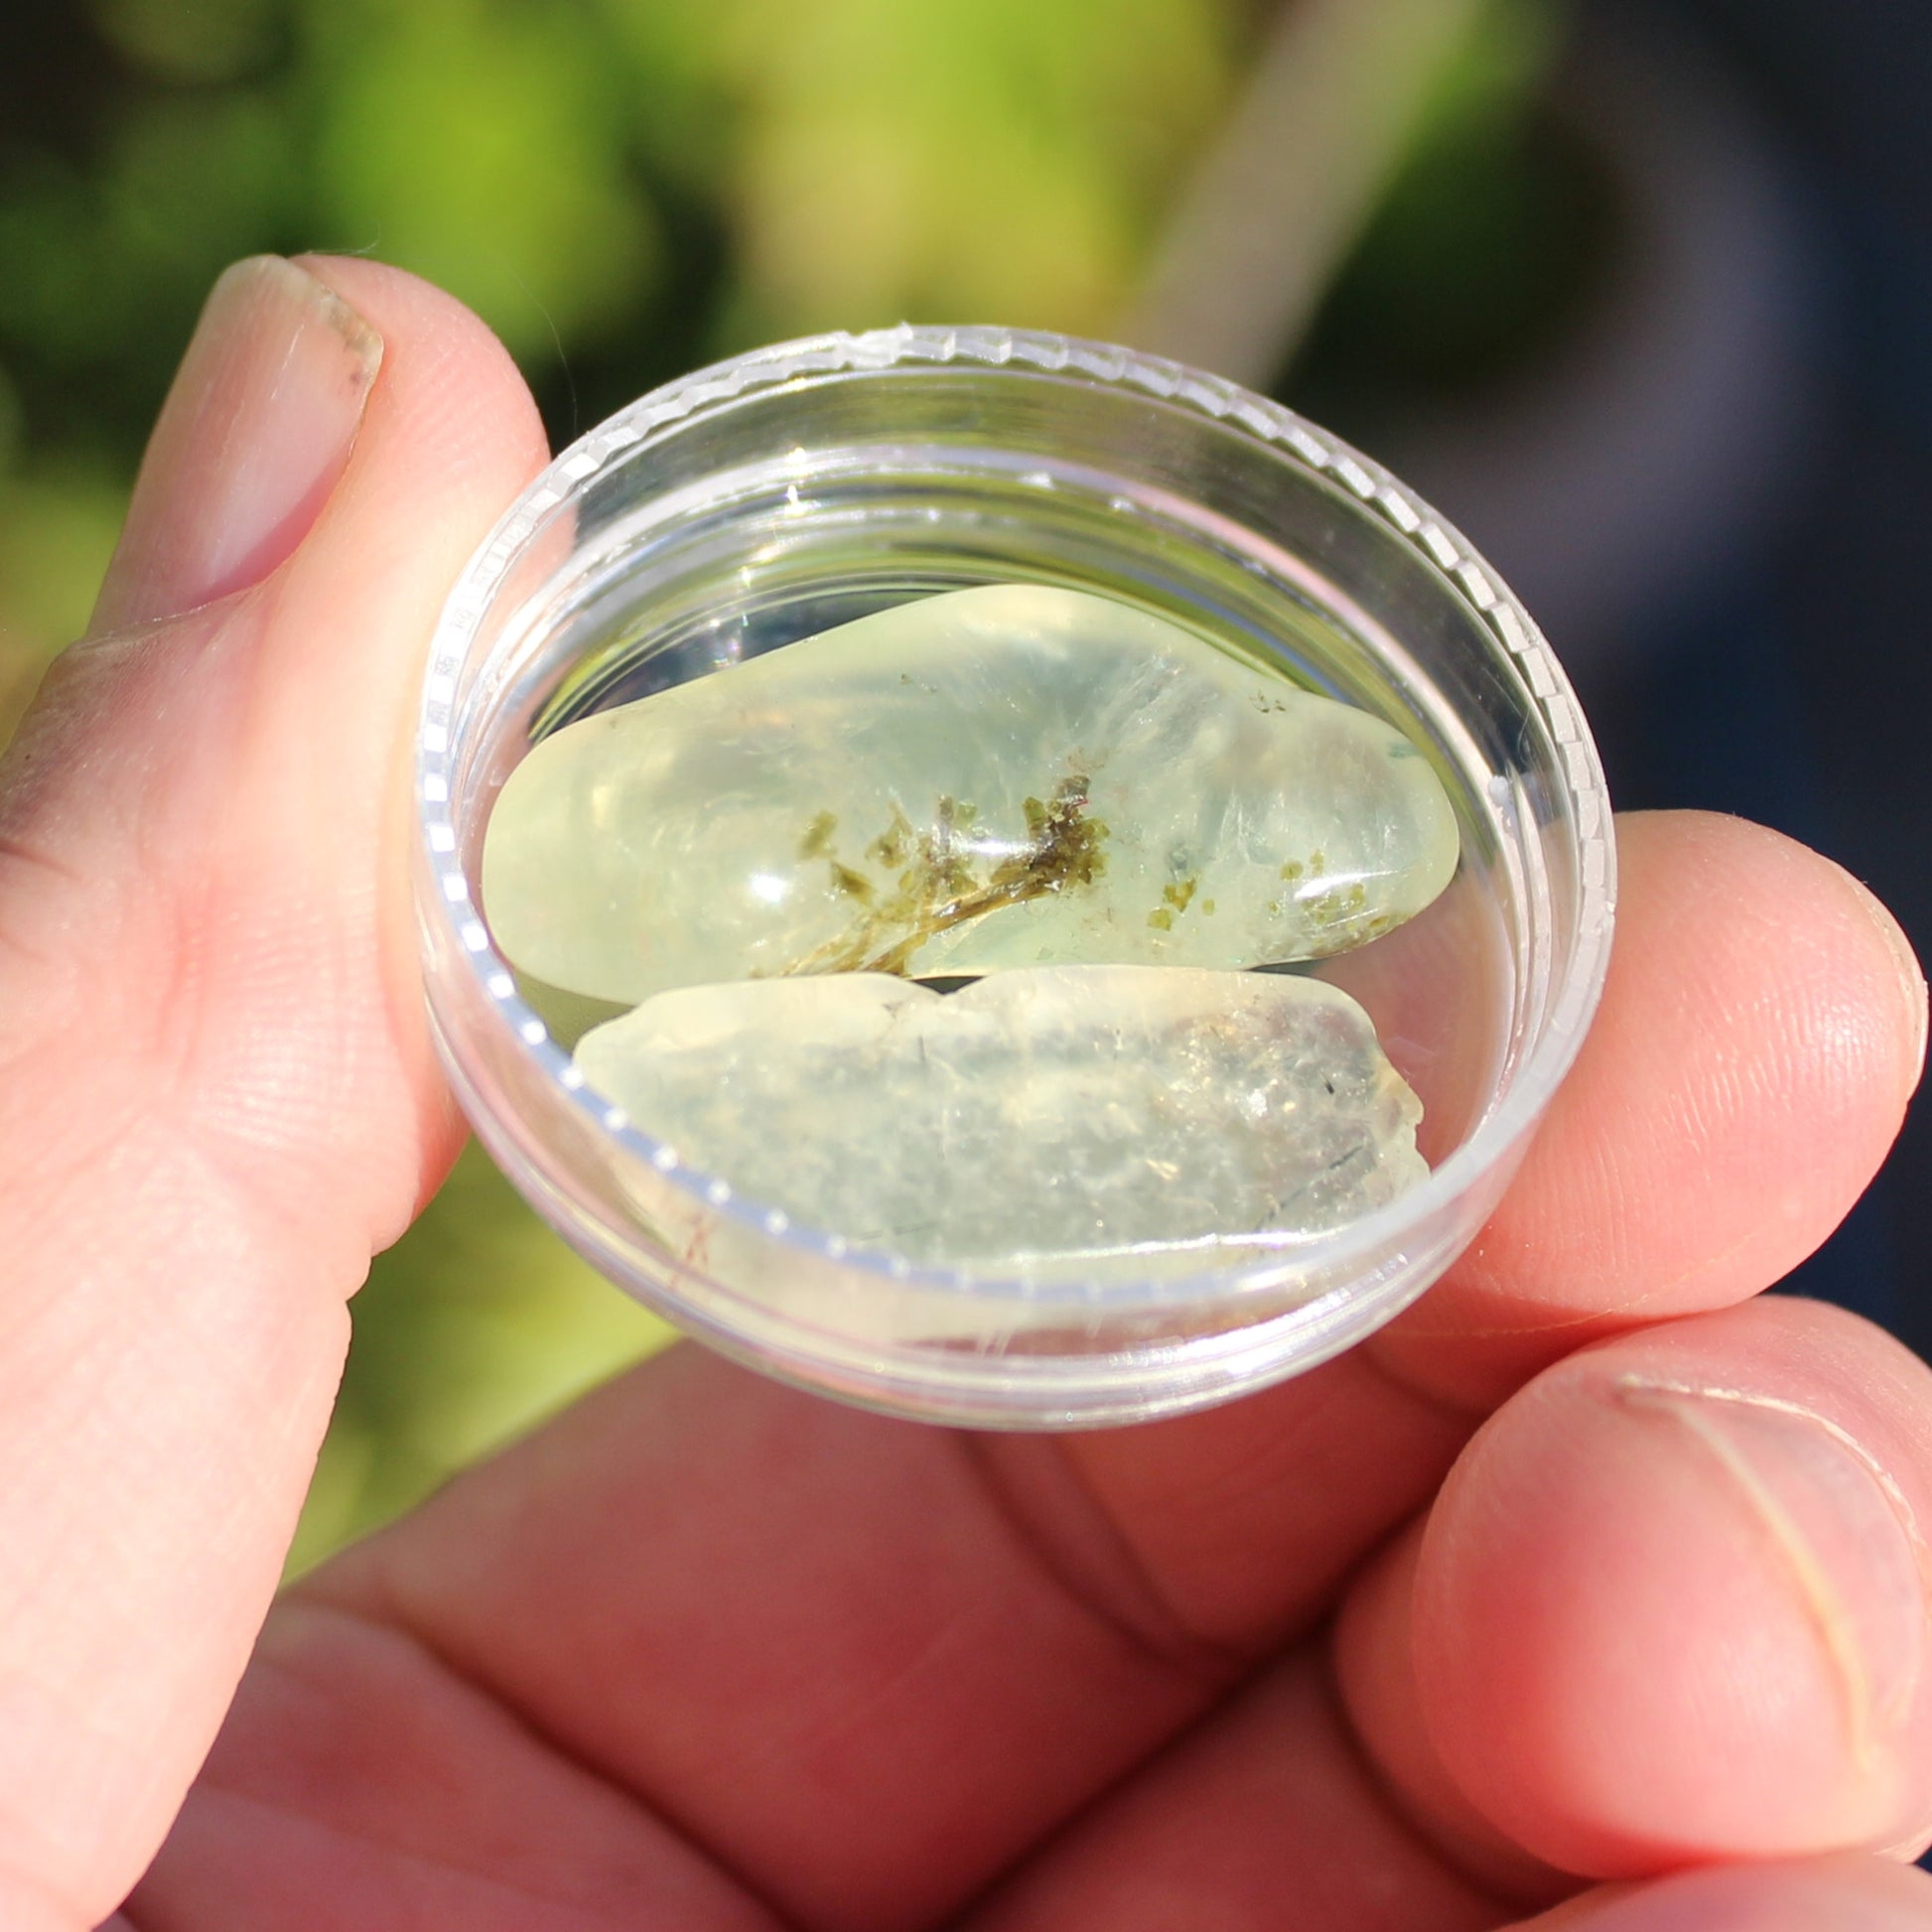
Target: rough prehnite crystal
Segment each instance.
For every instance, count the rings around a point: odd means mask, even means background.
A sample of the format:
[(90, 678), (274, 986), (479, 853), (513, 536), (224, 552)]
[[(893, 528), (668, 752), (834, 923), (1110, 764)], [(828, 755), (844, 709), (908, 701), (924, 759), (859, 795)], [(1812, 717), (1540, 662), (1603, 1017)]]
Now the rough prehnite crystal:
[(1056, 588), (1005, 584), (918, 599), (557, 731), (536, 746), (507, 780), (487, 826), (483, 873), (484, 912), (506, 957), (540, 981), (608, 1000), (633, 1003), (672, 988), (734, 979), (858, 972), (945, 976), (1067, 961), (1233, 968), (1322, 956), (1369, 940), (1426, 906), (1453, 874), (1459, 846), (1452, 810), (1428, 760), (1391, 725), (1220, 651), (1172, 622), (1110, 600)]
[(1035, 1257), (1281, 1244), (1329, 1230), (1378, 1206), (1428, 1174), (1413, 1138), (1422, 1107), (1383, 1054), (1367, 1016), (1345, 993), (1311, 979), (1284, 975), (1121, 966), (1070, 966), (996, 973), (951, 996), (878, 973), (714, 985), (665, 993), (586, 1035), (576, 1055), (587, 1080), (693, 1166), (799, 1224), (931, 1265), (1007, 1266)]

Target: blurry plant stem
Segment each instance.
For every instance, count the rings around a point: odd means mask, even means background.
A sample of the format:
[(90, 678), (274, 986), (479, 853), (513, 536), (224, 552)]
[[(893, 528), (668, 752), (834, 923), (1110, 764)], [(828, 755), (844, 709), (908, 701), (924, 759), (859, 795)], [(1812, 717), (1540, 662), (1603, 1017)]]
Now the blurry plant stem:
[(1179, 201), (1118, 334), (1133, 346), (1200, 366), (1249, 386), (1267, 388), (1287, 363), (1331, 280), (1423, 127), (1442, 76), (1479, 23), (1491, 0), (1285, 0), (1242, 98)]

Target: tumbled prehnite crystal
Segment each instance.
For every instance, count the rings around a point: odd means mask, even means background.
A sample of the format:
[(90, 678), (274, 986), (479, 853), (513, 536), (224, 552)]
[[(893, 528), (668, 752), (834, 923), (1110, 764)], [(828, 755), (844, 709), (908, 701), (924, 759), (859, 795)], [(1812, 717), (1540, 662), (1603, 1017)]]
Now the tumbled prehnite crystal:
[(1278, 1246), (1332, 1229), (1382, 1204), (1429, 1173), (1413, 1140), (1421, 1104), (1385, 1058), (1366, 1014), (1342, 991), (1314, 980), (1285, 975), (1124, 966), (1070, 966), (995, 973), (952, 995), (878, 973), (714, 985), (668, 992), (585, 1035), (576, 1058), (588, 1081), (692, 1165), (797, 1223), (927, 1265), (1010, 1266), (1038, 1256), (1172, 1254), (1175, 1249)]
[(483, 907), (502, 952), (528, 975), (570, 991), (624, 1003), (707, 981), (860, 972), (942, 976), (1065, 961), (1233, 968), (1321, 956), (1371, 939), (1424, 907), (1452, 876), (1459, 850), (1453, 813), (1430, 762), (1391, 725), (1214, 648), (1177, 624), (1108, 599), (1056, 588), (1002, 584), (918, 599), (553, 732), (511, 772), (486, 826)]

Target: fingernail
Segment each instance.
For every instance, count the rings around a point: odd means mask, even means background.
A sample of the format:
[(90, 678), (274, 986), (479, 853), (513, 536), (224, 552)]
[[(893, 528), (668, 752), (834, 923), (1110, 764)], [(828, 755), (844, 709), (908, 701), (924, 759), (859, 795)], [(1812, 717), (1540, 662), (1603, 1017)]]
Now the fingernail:
[(1630, 1376), (1618, 1386), (1625, 1402), (1666, 1414), (1694, 1436), (1765, 1547), (1785, 1573), (1794, 1601), (1811, 1622), (1842, 1693), (1848, 1739), (1854, 1761), (1867, 1769), (1910, 1712), (1924, 1662), (1928, 1610), (1927, 1553), (1904, 1497), (1876, 1459), (1831, 1420), (1794, 1403), (1732, 1390), (1681, 1387)]
[(1911, 942), (1888, 907), (1861, 882), (1854, 878), (1853, 883), (1857, 888), (1867, 912), (1891, 952), (1913, 1018), (1916, 1044), (1914, 1082), (1923, 1073), (1927, 1047), (1928, 1013), (1926, 978)]
[(378, 334), (318, 279), (285, 259), (264, 256), (237, 263), (216, 281), (150, 440), (125, 526), (96, 607), (94, 630), (118, 628), (183, 613), (260, 581), (298, 547), (344, 472), (381, 358)]

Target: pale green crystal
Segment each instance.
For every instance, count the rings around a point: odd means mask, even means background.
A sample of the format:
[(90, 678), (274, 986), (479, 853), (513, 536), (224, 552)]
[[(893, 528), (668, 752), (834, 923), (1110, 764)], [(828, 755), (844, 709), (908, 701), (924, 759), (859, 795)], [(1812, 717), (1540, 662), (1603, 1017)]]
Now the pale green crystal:
[(1277, 1246), (1331, 1229), (1382, 1204), (1428, 1174), (1413, 1138), (1422, 1107), (1384, 1056), (1367, 1016), (1345, 993), (1315, 980), (1283, 975), (1120, 966), (1070, 966), (996, 973), (953, 995), (878, 974), (714, 985), (665, 993), (584, 1037), (576, 1060), (591, 1085), (672, 1149), (683, 1164), (726, 1178), (735, 1193), (811, 1228), (927, 1264), (1006, 1266), (1036, 1257), (1146, 1251), (1150, 1259), (1186, 1247)]
[(1454, 871), (1459, 844), (1451, 808), (1427, 759), (1392, 726), (1223, 653), (1173, 623), (1103, 598), (1052, 588), (1006, 584), (916, 600), (554, 732), (511, 772), (486, 828), (483, 908), (502, 952), (526, 974), (577, 992), (629, 1003), (675, 987), (730, 979), (868, 970), (937, 976), (1069, 961), (1232, 968), (1320, 956), (1373, 938), (1429, 903)]

